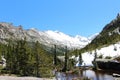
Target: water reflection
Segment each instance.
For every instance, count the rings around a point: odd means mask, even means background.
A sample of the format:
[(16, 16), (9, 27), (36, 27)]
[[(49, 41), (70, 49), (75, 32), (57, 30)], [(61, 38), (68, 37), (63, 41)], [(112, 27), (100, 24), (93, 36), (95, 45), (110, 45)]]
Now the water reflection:
[(56, 80), (72, 80), (73, 78), (85, 76), (91, 79), (92, 80), (114, 80), (114, 79), (111, 73), (102, 71), (98, 71), (88, 70), (83, 70), (85, 71), (80, 71), (80, 74), (79, 75), (73, 74), (65, 74), (61, 72), (57, 72), (56, 75)]
[(83, 75), (89, 77), (87, 78), (91, 78), (93, 80), (114, 80), (113, 76), (111, 76), (113, 75), (106, 72), (102, 71), (104, 72), (99, 71), (87, 70), (85, 71), (83, 71)]

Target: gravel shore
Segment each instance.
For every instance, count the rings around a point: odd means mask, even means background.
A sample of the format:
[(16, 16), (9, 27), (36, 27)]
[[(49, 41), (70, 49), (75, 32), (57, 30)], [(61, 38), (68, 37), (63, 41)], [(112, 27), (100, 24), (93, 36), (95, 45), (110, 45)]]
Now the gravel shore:
[(0, 76), (0, 80), (57, 80), (54, 78), (42, 78), (30, 77), (21, 77), (9, 76)]

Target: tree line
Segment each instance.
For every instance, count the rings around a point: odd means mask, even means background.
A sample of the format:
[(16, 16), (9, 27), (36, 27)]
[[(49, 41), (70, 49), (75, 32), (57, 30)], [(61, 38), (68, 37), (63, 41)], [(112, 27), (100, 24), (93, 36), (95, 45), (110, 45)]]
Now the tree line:
[(38, 41), (34, 43), (35, 42), (31, 43), (27, 42), (26, 39), (21, 40), (17, 41), (8, 40), (8, 42), (5, 46), (5, 44), (1, 44), (0, 49), (0, 55), (4, 55), (4, 56), (6, 60), (6, 67), (0, 71), (3, 73), (11, 74), (15, 74), (21, 76), (33, 76), (42, 77), (51, 76), (50, 71), (52, 67), (52, 55), (48, 53), (48, 52), (44, 50), (42, 46)]

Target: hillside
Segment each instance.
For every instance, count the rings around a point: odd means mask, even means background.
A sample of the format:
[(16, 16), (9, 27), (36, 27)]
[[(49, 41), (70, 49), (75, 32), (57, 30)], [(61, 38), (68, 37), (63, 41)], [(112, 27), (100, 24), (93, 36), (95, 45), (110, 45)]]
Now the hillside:
[(120, 14), (118, 14), (117, 17), (104, 27), (102, 31), (101, 31), (99, 35), (95, 36), (97, 37), (93, 39), (90, 44), (89, 44), (85, 47), (80, 50), (81, 52), (90, 51), (97, 49), (99, 49), (103, 47), (110, 46), (108, 45), (113, 45), (118, 42), (120, 41)]
[[(111, 45), (98, 49), (96, 49), (97, 57), (99, 58), (103, 58), (103, 59), (107, 58), (105, 59), (109, 58), (120, 61), (120, 56), (119, 58), (120, 54), (120, 42), (117, 43), (113, 45)], [(94, 59), (95, 54), (95, 50), (91, 50), (93, 51), (88, 52), (90, 51), (87, 52), (87, 51), (83, 53), (82, 54), (83, 64), (84, 66), (84, 63), (89, 66), (93, 66), (92, 62)], [(76, 58), (77, 62), (79, 60), (79, 56), (76, 57), (74, 56), (71, 57)]]
[[(118, 14), (117, 17), (104, 27), (102, 31), (92, 40), (90, 44), (89, 44), (83, 48), (79, 50), (79, 53), (82, 53), (83, 64), (84, 63), (87, 65), (92, 65), (92, 61), (94, 60), (95, 52), (96, 51), (98, 59), (99, 58), (107, 58), (118, 59), (116, 60), (120, 61), (120, 57), (119, 59), (120, 53), (120, 14)], [(75, 50), (73, 53), (74, 55), (78, 55), (78, 51), (77, 54)], [(74, 58), (78, 58), (76, 59), (78, 62), (79, 58), (79, 57), (72, 57)]]

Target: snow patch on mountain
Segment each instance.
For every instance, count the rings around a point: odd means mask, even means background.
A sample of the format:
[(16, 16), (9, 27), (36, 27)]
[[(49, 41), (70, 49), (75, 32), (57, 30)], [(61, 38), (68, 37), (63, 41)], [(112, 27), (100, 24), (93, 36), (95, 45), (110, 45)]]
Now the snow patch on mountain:
[[(97, 54), (97, 58), (98, 57), (101, 55), (103, 55), (103, 59), (104, 58), (108, 56), (109, 56), (113, 58), (120, 56), (120, 42), (118, 42), (118, 43), (110, 45), (111, 46), (104, 47), (100, 49), (98, 49), (96, 50)], [(89, 66), (93, 66), (92, 63), (92, 62), (94, 59), (94, 55), (95, 51), (91, 51), (93, 52), (88, 52), (82, 53), (82, 55), (83, 63), (84, 63)], [(77, 62), (79, 59), (79, 57), (73, 57), (73, 56), (71, 57), (76, 59)], [(92, 53), (92, 54), (91, 55), (91, 53)]]
[(99, 35), (99, 33), (96, 33), (88, 37), (88, 38), (90, 41), (94, 39), (95, 37)]

